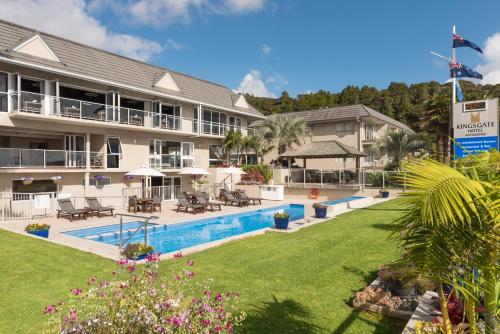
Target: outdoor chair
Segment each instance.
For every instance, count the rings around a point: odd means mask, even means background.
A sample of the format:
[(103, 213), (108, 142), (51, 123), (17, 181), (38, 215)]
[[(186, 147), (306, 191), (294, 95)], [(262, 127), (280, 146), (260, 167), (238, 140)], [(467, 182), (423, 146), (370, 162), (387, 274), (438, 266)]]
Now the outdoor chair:
[(208, 208), (209, 206), (211, 211), (215, 211), (215, 209), (218, 209), (220, 211), (222, 210), (221, 203), (214, 202), (210, 202), (205, 196), (201, 195), (196, 195), (196, 198), (199, 204), (202, 205), (203, 205)]
[(114, 209), (115, 208), (102, 206), (96, 197), (87, 197), (85, 198), (89, 207), (88, 208), (89, 213), (92, 214), (93, 212), (97, 212), (98, 217), (100, 218), (101, 211), (102, 212), (110, 212), (111, 216), (113, 216)]
[(200, 211), (202, 214), (205, 210), (206, 206), (204, 205), (198, 204), (194, 204), (190, 203), (186, 197), (182, 196), (181, 195), (178, 199), (177, 207), (177, 211), (178, 213), (181, 208), (185, 208), (186, 214), (190, 208), (191, 209), (192, 209), (193, 214), (196, 214), (197, 211)]
[(250, 197), (244, 192), (246, 191), (240, 191), (239, 194), (239, 199), (241, 199), (249, 201), (250, 202), (251, 200), (253, 205), (254, 205), (258, 204), (257, 203), (256, 204), (257, 200), (259, 205), (263, 204), (261, 203), (262, 199), (260, 198), (254, 197)]
[(132, 212), (136, 213), (141, 210), (141, 207), (137, 200), (137, 196), (129, 196), (128, 203), (128, 212), (134, 211)]
[(225, 194), (225, 204), (226, 206), (229, 202), (232, 206), (234, 202), (235, 203), (240, 207), (241, 207), (244, 205), (248, 206), (249, 205), (249, 201), (246, 199), (244, 199), (236, 198), (233, 193), (226, 191)]
[(158, 208), (159, 212), (161, 212), (162, 198), (160, 196), (156, 195), (154, 195), (152, 201), (150, 205), (151, 205), (151, 212), (155, 212), (156, 208)]
[(57, 210), (57, 218), (60, 218), (62, 216), (68, 216), (71, 222), (72, 220), (73, 222), (73, 217), (76, 216), (79, 218), (84, 217), (82, 218), (86, 219), (88, 214), (88, 210), (86, 209), (75, 209), (71, 201), (72, 200), (68, 198), (66, 199), (57, 199), (60, 209)]

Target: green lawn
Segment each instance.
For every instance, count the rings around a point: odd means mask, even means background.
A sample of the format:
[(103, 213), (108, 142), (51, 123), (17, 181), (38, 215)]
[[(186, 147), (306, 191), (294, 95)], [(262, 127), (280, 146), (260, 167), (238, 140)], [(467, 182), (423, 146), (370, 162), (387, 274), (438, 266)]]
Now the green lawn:
[[(397, 251), (393, 243), (387, 240), (390, 222), (402, 214), (400, 200), (395, 200), (342, 215), (335, 219), (292, 234), (271, 233), (234, 242), (186, 257), (181, 261), (162, 261), (160, 269), (166, 271), (192, 258), (195, 263), (194, 270), (198, 279), (215, 278), (214, 289), (238, 291), (241, 295), (241, 306), (249, 315), (243, 327), (238, 328), (237, 332), (250, 333), (372, 333), (383, 334), (400, 333), (405, 323), (392, 319), (353, 311), (349, 304), (353, 294), (374, 278), (379, 265), (397, 258)], [(44, 306), (65, 296), (70, 288), (84, 286), (87, 278), (93, 274), (99, 276), (108, 275), (114, 267), (114, 262), (84, 252), (0, 230), (0, 333), (39, 333), (44, 320), (42, 312)]]

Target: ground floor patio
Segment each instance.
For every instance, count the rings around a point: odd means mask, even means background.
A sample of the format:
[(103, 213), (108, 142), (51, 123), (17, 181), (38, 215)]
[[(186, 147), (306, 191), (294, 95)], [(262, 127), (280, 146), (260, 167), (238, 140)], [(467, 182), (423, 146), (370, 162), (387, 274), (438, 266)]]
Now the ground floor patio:
[[(269, 233), (232, 242), (175, 260), (161, 261), (159, 270), (166, 275), (185, 267), (186, 260), (194, 260), (195, 279), (201, 282), (209, 278), (214, 279), (213, 288), (220, 291), (236, 291), (240, 293), (241, 308), (248, 315), (242, 327), (236, 328), (235, 333), (319, 333), (390, 334), (401, 333), (405, 323), (400, 321), (353, 310), (349, 302), (354, 294), (375, 278), (379, 265), (399, 258), (395, 243), (386, 239), (391, 230), (391, 222), (405, 213), (400, 200), (396, 199), (387, 202), (345, 213), (332, 219), (289, 234), (281, 233)], [(85, 286), (87, 278), (95, 274), (98, 278), (108, 277), (115, 267), (114, 261), (68, 247), (25, 236), (0, 229), (2, 274), (0, 285), (2, 300), (0, 307), (0, 332), (40, 333), (44, 323), (43, 308), (46, 304), (56, 302), (68, 294), (69, 289)]]

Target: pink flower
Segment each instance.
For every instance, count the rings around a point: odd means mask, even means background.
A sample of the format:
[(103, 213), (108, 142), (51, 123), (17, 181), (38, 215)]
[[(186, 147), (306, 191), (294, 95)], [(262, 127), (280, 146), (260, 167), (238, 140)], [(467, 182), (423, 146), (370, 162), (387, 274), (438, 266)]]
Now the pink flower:
[(177, 273), (174, 277), (175, 280), (179, 281), (181, 278)]
[(215, 297), (214, 299), (217, 301), (222, 301), (222, 299), (223, 299), (221, 294), (219, 292)]
[(182, 258), (183, 256), (182, 252), (177, 252), (179, 253), (176, 253), (172, 256), (175, 258)]
[(113, 275), (111, 276), (115, 276), (116, 274), (116, 272), (114, 270), (111, 274)]
[(193, 266), (194, 264), (195, 263), (191, 260), (189, 260), (185, 263), (189, 266)]
[(90, 277), (87, 281), (88, 286), (89, 285), (93, 285), (97, 280), (98, 279), (94, 276)]
[(123, 258), (116, 262), (117, 264), (123, 266), (123, 265), (127, 265), (128, 264), (128, 260), (125, 258)]
[(128, 287), (126, 283), (120, 283), (120, 288), (123, 289)]
[(56, 308), (52, 305), (47, 305), (44, 310), (44, 314), (46, 315), (51, 314), (55, 312), (56, 312)]
[(146, 258), (146, 262), (156, 263), (159, 262), (160, 258), (160, 253), (155, 253), (157, 254), (148, 254)]
[(234, 291), (233, 295), (235, 299), (238, 299), (239, 297), (239, 293), (235, 292)]
[(136, 269), (134, 264), (133, 264), (129, 266), (128, 265), (127, 270), (131, 273), (135, 271), (135, 269)]
[(80, 295), (82, 292), (82, 290), (77, 288), (70, 290), (71, 293), (76, 296)]
[(171, 318), (167, 321), (175, 326), (180, 326), (182, 324), (182, 320), (178, 317), (174, 315), (175, 316), (169, 317)]
[(185, 274), (188, 278), (192, 278), (194, 276), (194, 272), (188, 270), (188, 271), (183, 272), (185, 273)]
[(206, 290), (202, 293), (205, 295), (209, 297), (211, 296), (211, 292), (208, 290)]
[(223, 330), (224, 329), (220, 326), (218, 326), (214, 328), (213, 331), (216, 332), (222, 332)]
[(200, 323), (203, 327), (206, 327), (210, 325), (211, 323), (211, 321), (207, 319), (202, 319), (201, 318)]

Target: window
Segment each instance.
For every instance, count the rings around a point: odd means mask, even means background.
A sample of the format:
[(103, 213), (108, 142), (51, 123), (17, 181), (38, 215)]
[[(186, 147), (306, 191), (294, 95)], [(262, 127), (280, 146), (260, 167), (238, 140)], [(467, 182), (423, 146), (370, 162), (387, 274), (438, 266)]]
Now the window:
[(119, 168), (119, 162), (121, 158), (122, 152), (120, 139), (117, 137), (108, 137), (107, 142), (107, 168)]
[(194, 163), (194, 143), (190, 142), (183, 142), (182, 144), (181, 142), (182, 154), (182, 167), (193, 167)]
[(162, 103), (161, 107), (162, 121), (166, 124), (162, 124), (162, 127), (168, 129), (172, 129), (176, 130), (180, 128), (181, 107), (178, 105), (173, 106), (169, 105), (163, 105)]
[[(112, 184), (111, 177), (105, 176), (100, 177), (102, 178), (97, 179), (94, 177), (90, 177), (89, 180), (89, 186), (94, 186), (100, 188), (104, 187), (106, 185), (110, 185)], [(85, 178), (82, 178), (81, 181), (81, 185), (84, 186), (85, 186)]]
[(241, 118), (232, 116), (230, 116), (229, 119), (229, 126), (230, 130), (241, 130)]
[(198, 107), (193, 107), (193, 119), (192, 128), (192, 132), (197, 133), (198, 131)]
[(353, 134), (353, 123), (351, 122), (342, 122), (340, 123), (336, 123), (336, 131), (337, 135), (342, 136), (346, 135)]
[(223, 164), (224, 158), (224, 150), (222, 146), (223, 145), (209, 145), (209, 166), (215, 166)]
[(373, 140), (374, 138), (374, 125), (372, 124), (364, 123), (363, 128), (364, 126), (364, 140)]
[(8, 74), (6, 73), (0, 73), (0, 112), (7, 112), (8, 110), (8, 94), (7, 96), (8, 88)]
[(224, 126), (227, 122), (227, 118), (226, 114), (216, 111), (204, 109), (203, 112), (203, 123), (202, 132), (206, 134), (220, 135), (224, 133)]
[(151, 139), (150, 142), (150, 167), (164, 169), (177, 169), (183, 167), (191, 167), (194, 163), (194, 143), (190, 142), (177, 142)]

